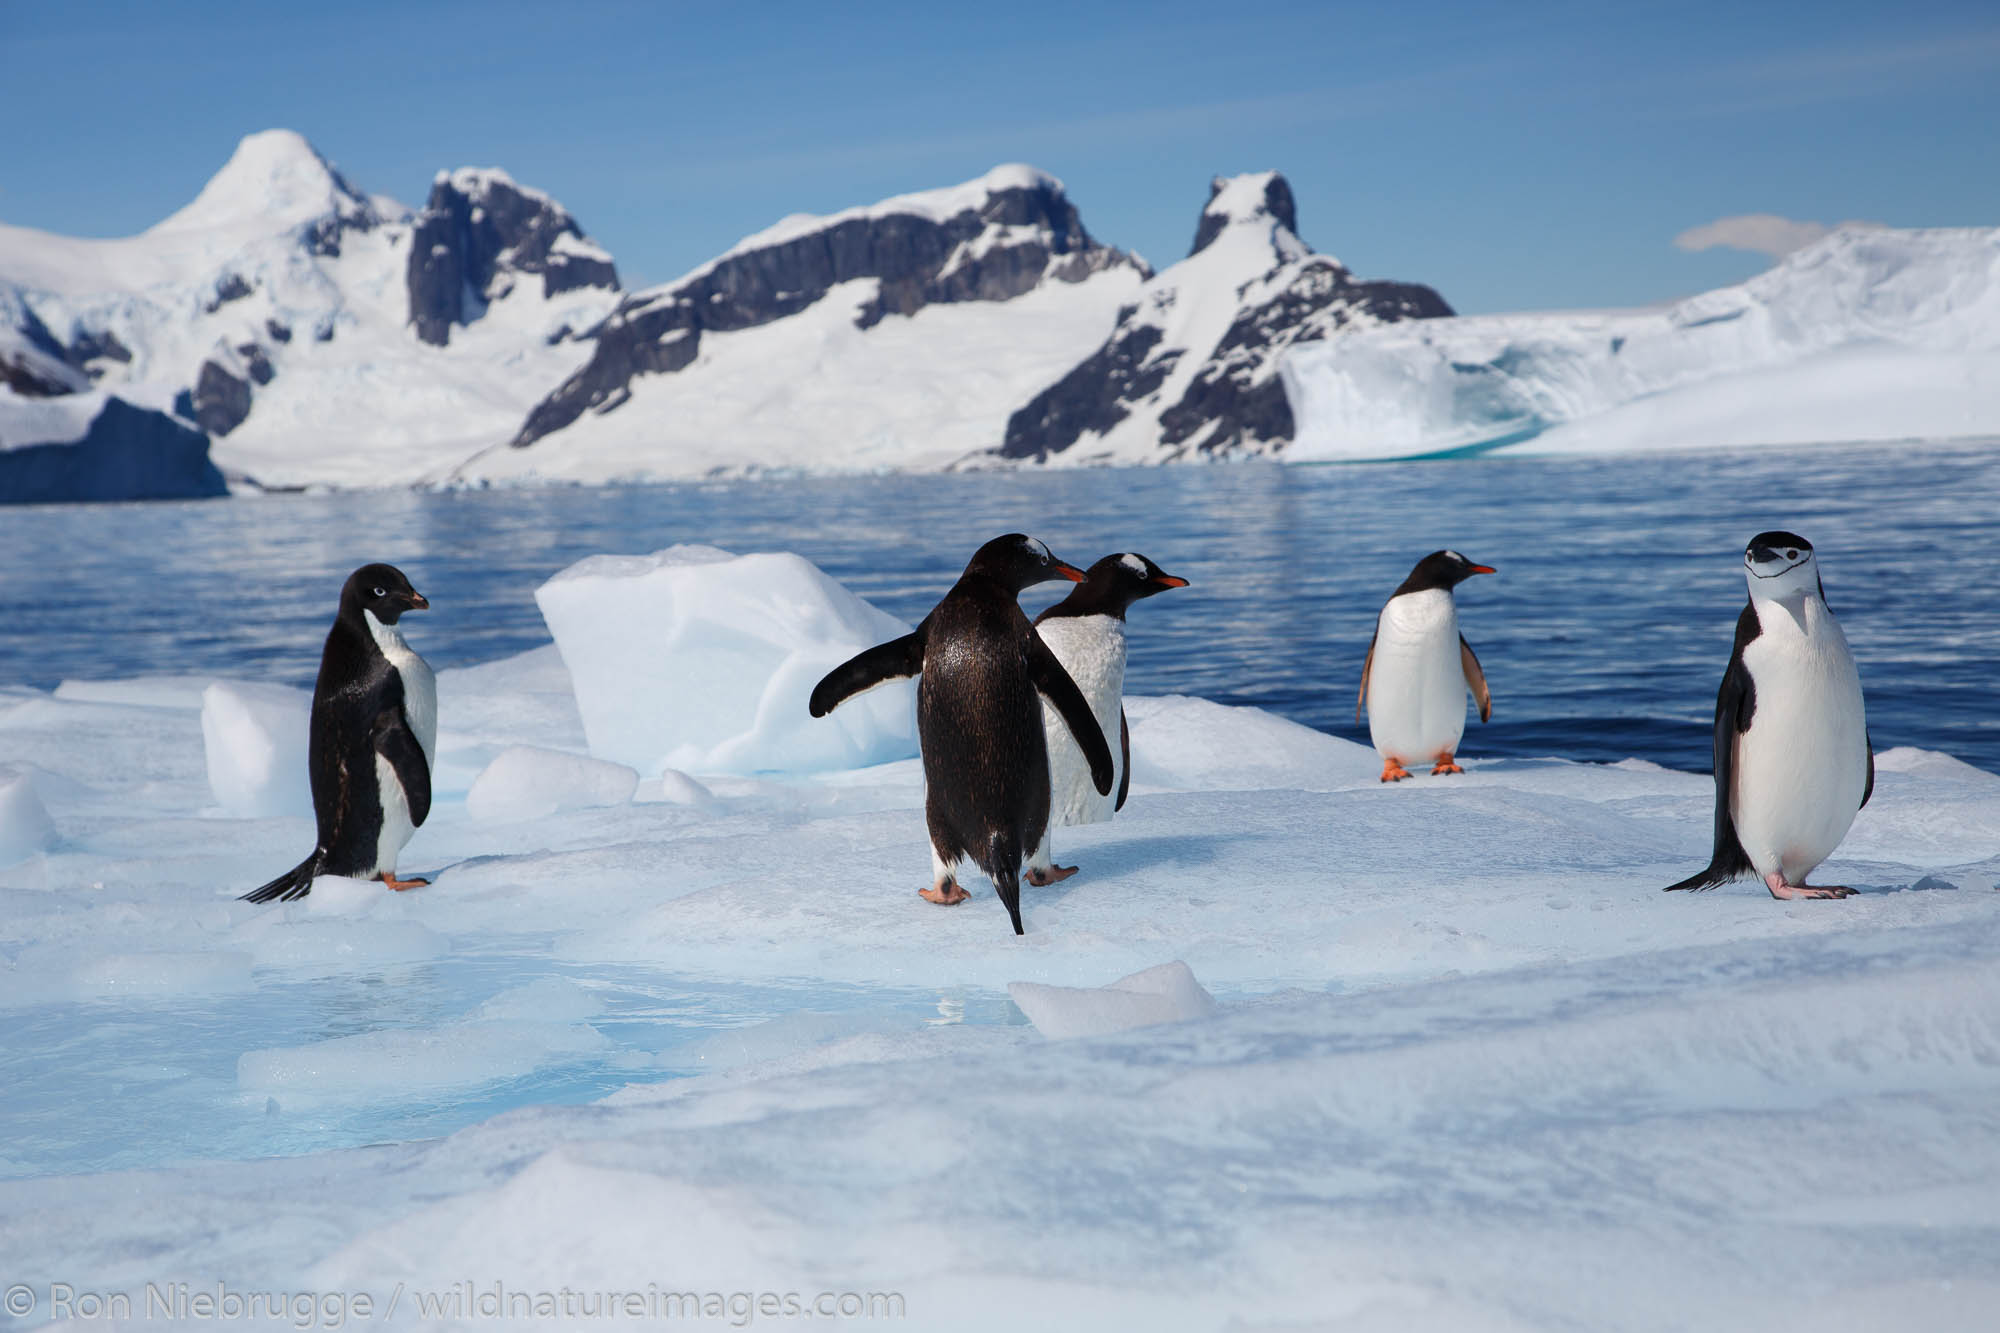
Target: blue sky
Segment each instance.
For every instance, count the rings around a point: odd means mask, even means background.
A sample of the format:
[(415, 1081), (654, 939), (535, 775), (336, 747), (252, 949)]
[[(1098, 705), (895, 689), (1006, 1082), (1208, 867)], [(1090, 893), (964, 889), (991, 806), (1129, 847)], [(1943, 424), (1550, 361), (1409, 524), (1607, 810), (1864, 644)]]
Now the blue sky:
[(1463, 312), (1646, 303), (1741, 279), (1770, 261), (1741, 249), (1677, 249), (1673, 238), (1716, 219), (1759, 213), (1822, 223), (1859, 219), (1899, 225), (2000, 225), (2000, 9), (1990, 4), (1303, 4), (812, 4), (480, 3), (179, 4), (0, 1), (0, 220), (79, 235), (140, 231), (191, 198), (246, 132), (281, 126), (303, 132), (360, 187), (419, 204), (436, 169), (493, 164), (557, 196), (616, 258), (628, 285), (666, 281), (789, 212), (821, 212), (970, 178), (1003, 161), (1026, 161), (1062, 176), (1093, 234), (1164, 265), (1184, 255), (1212, 174), (1278, 168), (1294, 185), (1304, 238), (1364, 275), (1429, 282)]

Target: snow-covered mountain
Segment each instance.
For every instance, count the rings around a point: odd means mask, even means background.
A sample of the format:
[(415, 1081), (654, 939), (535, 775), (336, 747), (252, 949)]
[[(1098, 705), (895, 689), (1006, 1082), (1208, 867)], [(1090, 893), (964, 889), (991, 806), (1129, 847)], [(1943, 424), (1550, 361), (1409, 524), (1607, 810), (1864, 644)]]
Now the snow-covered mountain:
[(1283, 367), (1300, 428), (1290, 458), (1382, 458), (1495, 447), (1538, 453), (2000, 435), (2000, 229), (1891, 230), (1840, 229), (1746, 282), (1652, 309), (1463, 317), (1379, 328), (1293, 350)]
[(1108, 339), (1011, 416), (1000, 452), (1004, 457), (1073, 463), (1140, 462), (1283, 450), (1293, 436), (1293, 418), (1277, 369), (1286, 349), (1360, 327), (1451, 315), (1450, 307), (1431, 288), (1410, 283), (1357, 280), (1335, 257), (1316, 253), (1299, 237), (1293, 194), (1282, 174), (1263, 172), (1213, 180), (1189, 257), (1149, 280), (1134, 302), (1122, 309)]
[[(0, 225), (0, 375), (0, 450), (79, 438), (46, 436), (52, 414), (28, 403), (86, 389), (200, 426), (212, 439), (215, 463), (268, 486), (321, 484), (367, 486), (418, 482), (515, 433), (529, 406), (589, 354), (571, 335), (600, 321), (618, 300), (616, 270), (558, 204), (492, 170), (440, 174), (422, 214), (354, 187), (299, 135), (274, 130), (249, 136), (193, 202), (140, 235), (112, 240), (78, 239)], [(100, 414), (71, 409), (63, 415), (79, 426)]]
[(1009, 164), (956, 187), (905, 195), (826, 216), (796, 215), (746, 239), (677, 281), (629, 296), (593, 335), (591, 359), (535, 407), (508, 448), (491, 450), (458, 471), (463, 479), (664, 477), (784, 470), (830, 471), (939, 468), (993, 448), (1014, 408), (1096, 342), (1148, 275), (1142, 262), (1092, 239), (1059, 180), (1029, 167)]

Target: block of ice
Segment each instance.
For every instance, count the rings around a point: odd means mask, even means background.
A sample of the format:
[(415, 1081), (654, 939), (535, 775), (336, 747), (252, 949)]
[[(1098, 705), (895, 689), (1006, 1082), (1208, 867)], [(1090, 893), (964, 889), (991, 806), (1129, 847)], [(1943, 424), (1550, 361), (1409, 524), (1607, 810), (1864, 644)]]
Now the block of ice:
[(311, 697), (307, 691), (279, 685), (220, 680), (202, 691), (201, 724), (210, 787), (218, 803), (230, 813), (245, 816), (298, 815), (311, 818), (313, 810), (307, 762)]
[(1010, 998), (1043, 1036), (1053, 1039), (1099, 1036), (1142, 1027), (1206, 1017), (1216, 1012), (1216, 1004), (1185, 962), (1178, 960), (1143, 970), (1102, 987), (1077, 988), (1016, 981), (1006, 987)]
[(623, 764), (526, 745), (515, 745), (504, 750), (475, 778), (465, 799), (468, 814), (475, 820), (491, 822), (530, 820), (564, 810), (624, 804), (630, 800), (639, 781), (637, 772)]
[(1156, 698), (1128, 697), (1126, 707), (1131, 737), (1133, 783), (1184, 790), (1236, 790), (1278, 788), (1325, 792), (1376, 778), (1377, 762), (1370, 748), (1314, 730), (1257, 708), (1226, 706), (1196, 697), (1168, 696)]
[(569, 671), (591, 753), (657, 777), (665, 768), (724, 773), (801, 772), (860, 767), (915, 755), (914, 684), (899, 681), (849, 701), (828, 718), (812, 719), (806, 707), (811, 688), (826, 671), (865, 647), (911, 632), (909, 626), (875, 609), (795, 553), (735, 555), (711, 547), (681, 545), (647, 556), (594, 556), (578, 562), (537, 588), (536, 599)]
[(0, 866), (10, 865), (51, 846), (55, 840), (54, 826), (28, 775), (0, 767)]

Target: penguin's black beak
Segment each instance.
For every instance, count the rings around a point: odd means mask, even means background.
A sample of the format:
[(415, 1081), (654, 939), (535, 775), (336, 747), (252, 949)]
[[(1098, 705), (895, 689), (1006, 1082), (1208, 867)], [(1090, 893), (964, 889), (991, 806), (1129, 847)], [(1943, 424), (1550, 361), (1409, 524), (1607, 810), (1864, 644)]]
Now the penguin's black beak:
[(429, 609), (430, 604), (422, 594), (412, 590), (409, 600), (410, 609), (422, 610)]
[(1154, 586), (1163, 589), (1170, 589), (1188, 586), (1189, 581), (1181, 577), (1169, 575), (1162, 573), (1151, 580)]

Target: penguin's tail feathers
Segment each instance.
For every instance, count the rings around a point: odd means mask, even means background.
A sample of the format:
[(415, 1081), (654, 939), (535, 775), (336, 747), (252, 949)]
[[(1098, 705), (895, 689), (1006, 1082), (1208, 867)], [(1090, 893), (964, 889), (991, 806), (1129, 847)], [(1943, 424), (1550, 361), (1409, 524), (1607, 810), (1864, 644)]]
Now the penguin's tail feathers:
[(1683, 880), (1665, 887), (1664, 892), (1686, 891), (1704, 891), (1712, 889), (1739, 877), (1743, 873), (1740, 869), (1718, 862), (1712, 862), (1706, 869)]
[(260, 904), (274, 901), (292, 901), (308, 896), (320, 866), (320, 853), (316, 851), (295, 867), (260, 887), (240, 896), (240, 900)]
[(1015, 934), (1019, 936), (1025, 934), (1020, 911), (1020, 876), (1022, 857), (1018, 836), (1010, 830), (994, 830), (989, 839), (987, 864), (983, 867), (991, 878), (1002, 901), (1009, 913)]

